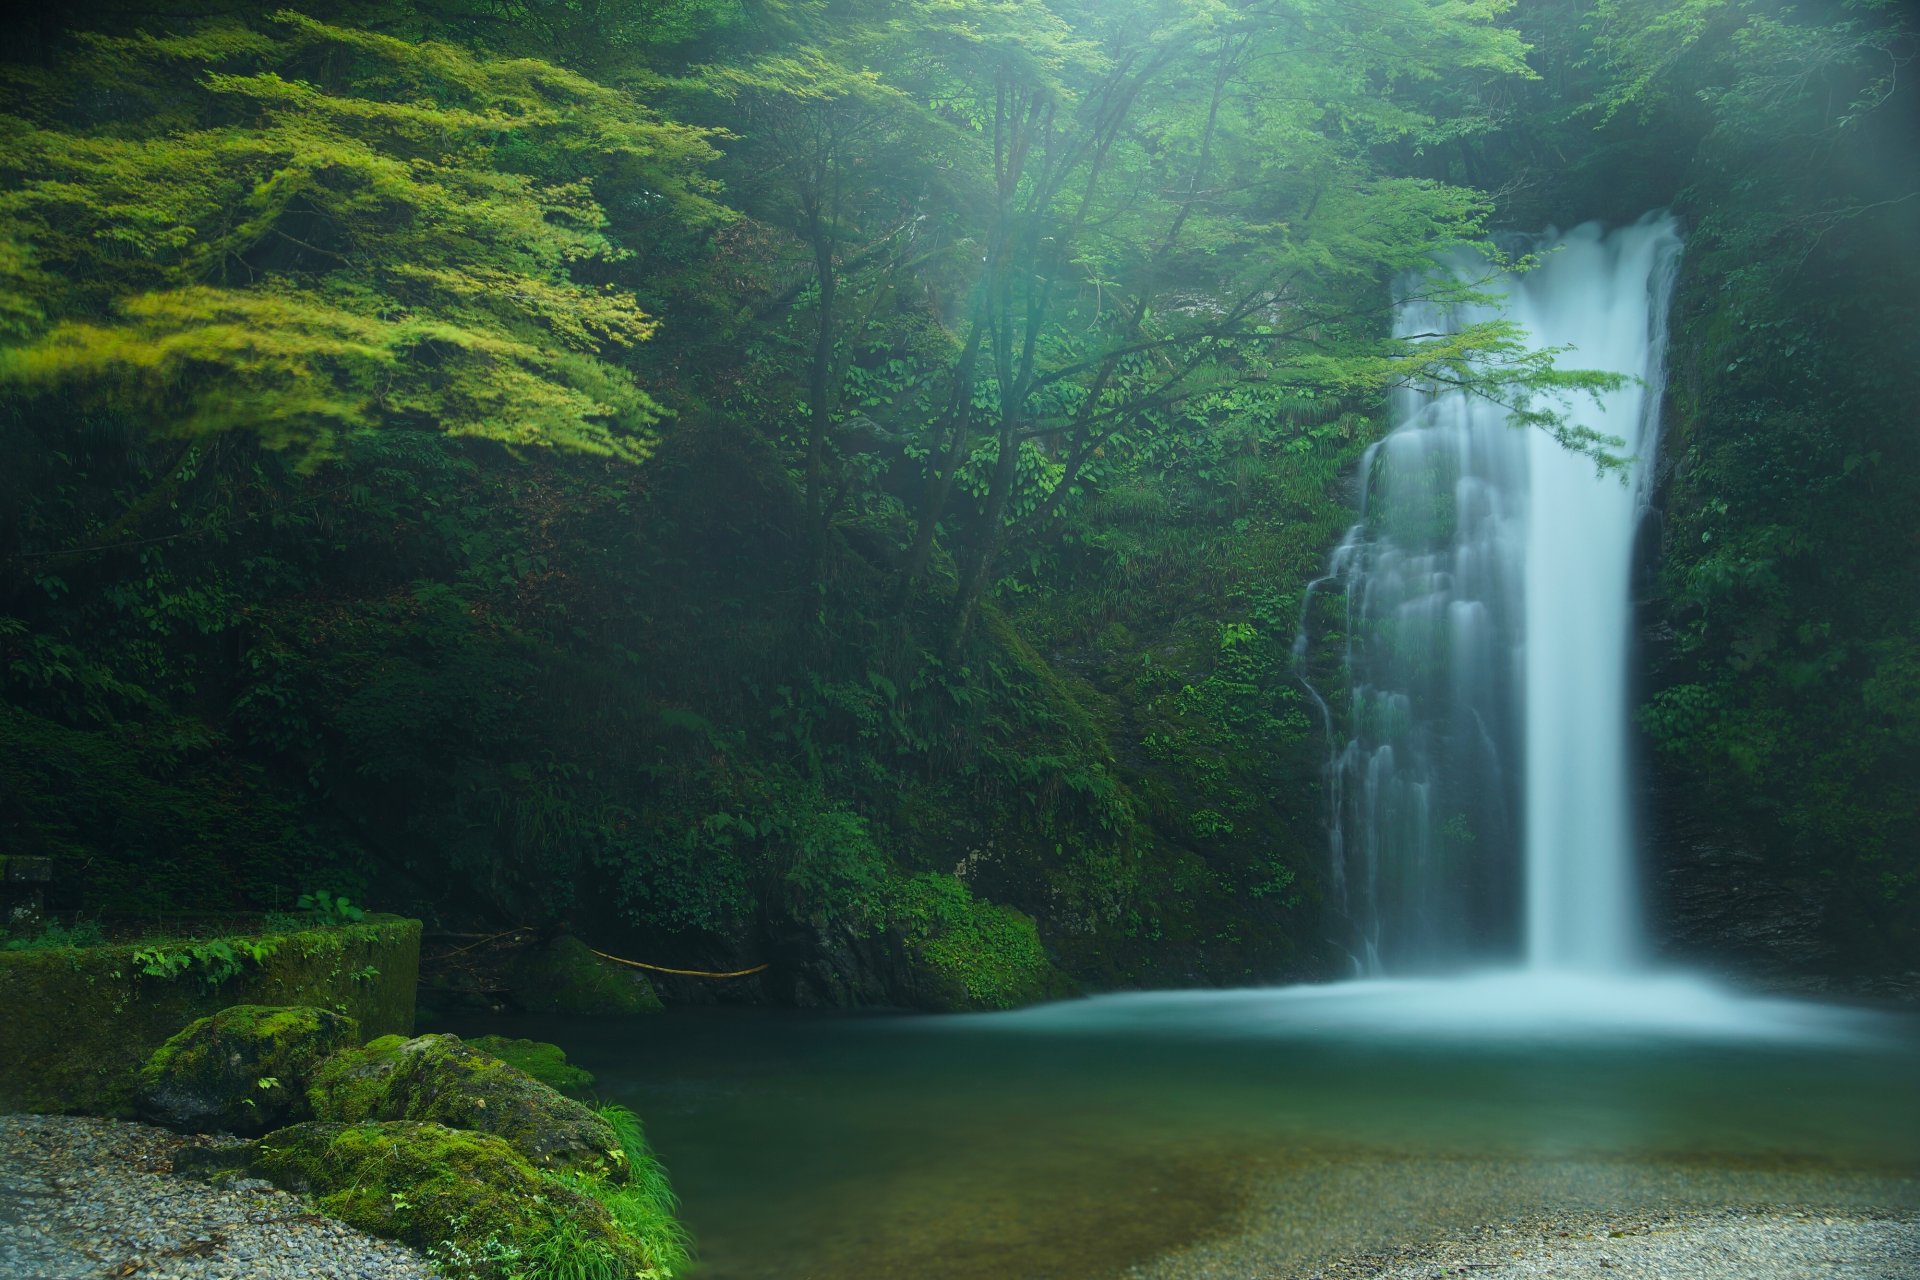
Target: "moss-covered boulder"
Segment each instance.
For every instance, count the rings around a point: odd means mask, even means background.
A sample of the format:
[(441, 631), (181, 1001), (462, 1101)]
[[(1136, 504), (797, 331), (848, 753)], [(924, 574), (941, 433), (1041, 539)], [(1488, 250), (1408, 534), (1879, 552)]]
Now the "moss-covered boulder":
[(660, 1011), (663, 1004), (643, 974), (602, 959), (577, 938), (565, 935), (524, 951), (514, 963), (509, 977), (512, 1002), (525, 1012), (599, 1018), (637, 1016)]
[(902, 945), (907, 963), (907, 979), (902, 985), (915, 1006), (940, 1011), (1005, 1009), (1078, 994), (1073, 984), (1050, 960), (1032, 919), (1016, 909), (975, 898), (964, 883), (953, 877), (929, 873), (894, 881), (885, 892), (888, 930)]
[(578, 1097), (594, 1084), (595, 1075), (568, 1062), (565, 1052), (559, 1046), (545, 1042), (488, 1035), (467, 1040), (470, 1046), (520, 1069), (536, 1080), (571, 1096)]
[(353, 1018), (317, 1008), (238, 1005), (195, 1020), (157, 1049), (139, 1073), (135, 1085), (135, 1106), (141, 1117), (173, 1129), (198, 1132), (225, 1131), (253, 1137), (312, 1116), (306, 1091), (324, 1059), (359, 1043), (360, 1027)]
[(352, 1123), (376, 1120), (430, 1121), (499, 1136), (537, 1168), (588, 1173), (617, 1181), (627, 1176), (620, 1143), (611, 1125), (591, 1109), (534, 1080), (529, 1074), (444, 1033), (409, 1038), (381, 1037), (362, 1048), (338, 1054), (321, 1067), (307, 1093), (319, 1120)]
[(561, 1274), (635, 1276), (648, 1274), (654, 1263), (642, 1242), (626, 1232), (596, 1196), (540, 1172), (502, 1138), (427, 1121), (391, 1121), (353, 1124), (309, 1122), (278, 1130), (254, 1143), (250, 1168), (284, 1189), (313, 1196), (319, 1209), (364, 1231), (428, 1251), (447, 1273), (485, 1277)]

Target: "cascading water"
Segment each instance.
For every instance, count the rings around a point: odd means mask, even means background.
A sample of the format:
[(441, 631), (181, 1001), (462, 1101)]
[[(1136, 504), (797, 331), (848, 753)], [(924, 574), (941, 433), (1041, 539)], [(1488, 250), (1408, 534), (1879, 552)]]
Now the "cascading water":
[[(1364, 458), (1362, 513), (1310, 594), (1295, 654), (1306, 654), (1313, 620), (1341, 626), (1351, 701), (1344, 735), (1328, 712), (1330, 838), (1335, 888), (1353, 925), (1355, 966), (1364, 972), (1443, 968), (1521, 954), (1532, 969), (1613, 972), (1630, 967), (1637, 950), (1627, 732), (1630, 561), (1658, 421), (1667, 307), (1681, 246), (1672, 218), (1656, 215), (1610, 233), (1590, 224), (1541, 245), (1552, 249), (1539, 269), (1498, 281), (1499, 311), (1437, 307), (1410, 289), (1395, 318), (1400, 335), (1443, 332), (1500, 314), (1522, 325), (1538, 347), (1569, 347), (1562, 365), (1630, 375), (1627, 386), (1570, 408), (1576, 422), (1622, 440), (1635, 461), (1624, 481), (1540, 432), (1513, 428), (1506, 407), (1456, 391), (1404, 390), (1396, 394), (1393, 431)], [(1466, 279), (1485, 274), (1485, 262), (1464, 257), (1443, 266)], [(1326, 586), (1343, 586), (1344, 616), (1329, 614)]]

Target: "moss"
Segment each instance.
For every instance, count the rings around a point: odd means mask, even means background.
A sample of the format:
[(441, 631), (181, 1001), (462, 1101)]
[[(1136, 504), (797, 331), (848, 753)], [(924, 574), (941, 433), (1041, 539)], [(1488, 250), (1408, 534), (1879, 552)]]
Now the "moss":
[(172, 970), (151, 957), (185, 955), (192, 944), (158, 942), (0, 952), (0, 1110), (131, 1115), (136, 1075), (155, 1050), (190, 1022), (236, 1004), (316, 1007), (353, 1017), (367, 1036), (411, 1032), (421, 923), (392, 916), (370, 916), (361, 923), (231, 940), (244, 959), (230, 975), (216, 982), (193, 964)]
[(468, 1043), (479, 1051), (493, 1056), (521, 1070), (539, 1082), (569, 1095), (578, 1096), (591, 1087), (595, 1079), (592, 1073), (568, 1063), (565, 1052), (557, 1044), (489, 1035), (470, 1039)]
[(315, 1008), (239, 1005), (195, 1021), (156, 1050), (137, 1078), (135, 1105), (142, 1117), (175, 1129), (203, 1132), (221, 1130), (251, 1137), (311, 1116), (305, 1090), (325, 1058), (360, 1041), (359, 1025), (352, 1018)]
[(254, 1144), (251, 1168), (283, 1188), (311, 1195), (319, 1209), (361, 1230), (425, 1250), (443, 1275), (458, 1277), (540, 1277), (554, 1275), (563, 1253), (576, 1274), (619, 1276), (663, 1275), (641, 1242), (627, 1232), (598, 1198), (539, 1171), (501, 1138), (422, 1120), (351, 1124), (310, 1122), (275, 1131)]
[(497, 1135), (542, 1169), (573, 1171), (618, 1180), (626, 1177), (618, 1135), (605, 1119), (505, 1062), (471, 1047), (453, 1035), (431, 1034), (410, 1039), (394, 1036), (380, 1038), (359, 1049), (337, 1055), (322, 1066), (308, 1092), (315, 1116), (323, 1120), (351, 1123), (370, 1120), (430, 1121)]
[(887, 893), (887, 921), (928, 980), (915, 985), (920, 1004), (950, 1010), (1006, 1008), (1071, 994), (1071, 985), (1048, 959), (1033, 920), (1015, 909), (975, 899), (964, 883), (950, 876), (924, 874), (896, 882)]
[(514, 967), (512, 1000), (526, 1012), (586, 1017), (616, 1017), (635, 1016), (659, 1011), (663, 1005), (643, 975), (602, 960), (576, 938), (563, 935), (540, 947), (528, 951)]

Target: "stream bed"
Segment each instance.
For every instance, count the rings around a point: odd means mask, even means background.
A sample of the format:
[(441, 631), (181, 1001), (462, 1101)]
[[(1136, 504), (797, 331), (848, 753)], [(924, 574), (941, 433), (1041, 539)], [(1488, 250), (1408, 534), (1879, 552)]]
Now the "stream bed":
[(1597, 980), (1519, 975), (1445, 981), (1364, 982), (1267, 990), (1133, 993), (990, 1015), (849, 1014), (730, 1008), (679, 1010), (627, 1025), (547, 1018), (493, 1019), (487, 1029), (553, 1040), (597, 1076), (600, 1095), (635, 1107), (673, 1178), (710, 1280), (846, 1280), (1305, 1274), (1329, 1260), (1513, 1216), (1559, 1212), (1608, 1215), (1792, 1206), (1911, 1214), (1920, 1210), (1920, 1019), (1915, 1014), (1739, 996), (1687, 977)]

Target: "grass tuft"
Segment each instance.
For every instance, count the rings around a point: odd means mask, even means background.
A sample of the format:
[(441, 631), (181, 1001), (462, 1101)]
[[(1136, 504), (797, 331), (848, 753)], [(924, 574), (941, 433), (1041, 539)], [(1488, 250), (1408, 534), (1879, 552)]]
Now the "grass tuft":
[[(685, 1271), (692, 1263), (692, 1238), (674, 1214), (678, 1204), (665, 1171), (647, 1144), (639, 1116), (624, 1106), (609, 1104), (596, 1107), (596, 1112), (613, 1127), (630, 1174), (626, 1183), (615, 1185), (596, 1178), (566, 1176), (562, 1181), (602, 1203), (622, 1231), (640, 1243), (650, 1264), (640, 1280), (667, 1280)], [(542, 1243), (539, 1274), (546, 1280), (620, 1280), (616, 1272), (599, 1270), (602, 1255), (583, 1241), (569, 1242), (557, 1235)], [(577, 1261), (567, 1260), (568, 1250)]]

